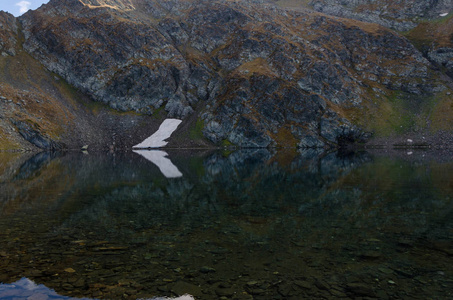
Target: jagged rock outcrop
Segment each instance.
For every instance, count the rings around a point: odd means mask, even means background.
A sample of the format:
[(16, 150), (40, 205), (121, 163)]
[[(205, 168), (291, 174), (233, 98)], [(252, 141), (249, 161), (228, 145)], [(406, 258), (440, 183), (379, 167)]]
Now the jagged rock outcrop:
[[(373, 0), (344, 0), (340, 1), (330, 0), (312, 0), (307, 4), (301, 1), (296, 5), (291, 7), (309, 7), (315, 10), (326, 14), (340, 17), (349, 18), (382, 25), (389, 28), (406, 33), (416, 46), (418, 46), (426, 58), (436, 65), (444, 67), (451, 78), (453, 75), (453, 59), (452, 32), (453, 24), (452, 20), (453, 4), (452, 0), (406, 0), (402, 1), (382, 0), (377, 1)], [(284, 1), (281, 5), (285, 6)]]
[(60, 150), (64, 148), (64, 145), (58, 143), (54, 141), (50, 138), (42, 135), (37, 128), (33, 128), (33, 124), (31, 124), (25, 121), (17, 121), (13, 120), (13, 124), (15, 125), (19, 132), (22, 137), (29, 142), (37, 147), (42, 149), (55, 150)]
[(343, 19), (339, 19), (316, 13), (281, 9), (269, 4), (250, 1), (188, 1), (168, 0), (164, 1), (114, 0), (53, 0), (36, 11), (32, 11), (19, 18), (25, 36), (24, 49), (46, 66), (90, 97), (123, 111), (133, 110), (140, 113), (153, 114), (164, 108), (168, 116), (184, 118), (196, 114), (204, 123), (203, 134), (213, 142), (256, 147), (279, 146), (325, 147), (365, 139), (370, 107), (378, 100), (384, 105), (385, 99), (395, 91), (418, 95), (437, 92), (443, 87), (436, 79), (429, 62), (404, 38), (380, 26)]
[(339, 17), (350, 18), (372, 23), (376, 23), (400, 31), (406, 31), (414, 28), (422, 20), (439, 18), (440, 14), (448, 13), (453, 10), (453, 2), (450, 0), (406, 0), (402, 1), (384, 0), (374, 1), (376, 0), (344, 0), (340, 1), (334, 0), (311, 0), (309, 4), (314, 10)]
[(434, 64), (445, 70), (448, 75), (453, 79), (453, 15), (451, 14), (444, 17), (440, 20), (432, 21), (424, 21), (417, 25), (417, 27), (410, 31), (407, 36), (433, 64)]
[(17, 39), (17, 33), (18, 29), (17, 27), (16, 18), (12, 15), (6, 12), (0, 11), (0, 55), (4, 56), (9, 55), (15, 55), (16, 51)]
[(128, 10), (135, 9), (135, 8), (132, 2), (128, 0), (80, 0), (83, 4), (93, 8), (100, 7), (106, 7), (119, 10)]
[(444, 66), (447, 70), (447, 74), (451, 77), (453, 78), (453, 47), (441, 47), (443, 48), (438, 48), (428, 52), (428, 58), (439, 65)]

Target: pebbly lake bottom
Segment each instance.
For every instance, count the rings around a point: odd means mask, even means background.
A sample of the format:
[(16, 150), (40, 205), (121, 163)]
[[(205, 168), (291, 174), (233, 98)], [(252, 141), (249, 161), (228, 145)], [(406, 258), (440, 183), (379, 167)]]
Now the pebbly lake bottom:
[(310, 151), (284, 153), (249, 149), (230, 153), (177, 151), (145, 153), (78, 154), (41, 153), (36, 156), (0, 153), (0, 284), (0, 299), (160, 299), (188, 294), (197, 299), (453, 299), (453, 157), (429, 152), (367, 153), (348, 155)]

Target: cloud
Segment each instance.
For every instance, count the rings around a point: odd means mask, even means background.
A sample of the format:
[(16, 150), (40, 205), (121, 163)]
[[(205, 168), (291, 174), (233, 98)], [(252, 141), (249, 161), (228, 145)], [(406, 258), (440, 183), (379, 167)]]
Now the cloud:
[(16, 6), (19, 6), (20, 8), (20, 14), (22, 14), (28, 11), (31, 4), (31, 2), (27, 1), (21, 1), (17, 3), (16, 2)]

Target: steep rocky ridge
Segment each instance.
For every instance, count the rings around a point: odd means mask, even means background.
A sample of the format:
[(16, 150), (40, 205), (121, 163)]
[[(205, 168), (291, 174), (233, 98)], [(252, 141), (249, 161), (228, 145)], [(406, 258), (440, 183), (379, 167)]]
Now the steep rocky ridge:
[[(281, 9), (269, 4), (245, 1), (204, 1), (98, 0), (53, 0), (36, 11), (32, 11), (19, 18), (25, 40), (24, 49), (51, 71), (56, 73), (84, 94), (117, 110), (157, 116), (152, 123), (166, 116), (185, 119), (180, 129), (200, 137), (199, 131), (216, 144), (233, 144), (241, 146), (335, 146), (343, 143), (365, 139), (369, 132), (391, 134), (413, 129), (413, 120), (406, 125), (406, 104), (416, 107), (407, 114), (414, 116), (416, 125), (426, 129), (425, 119), (430, 117), (430, 110), (421, 105), (425, 97), (430, 97), (430, 105), (436, 105), (436, 94), (445, 95), (447, 91), (437, 72), (425, 58), (404, 38), (378, 25), (332, 17), (313, 12)], [(132, 134), (136, 144), (147, 136)], [(180, 136), (190, 140), (187, 134), (179, 133)]]
[(4, 56), (9, 55), (15, 55), (15, 46), (17, 42), (16, 38), (17, 36), (17, 27), (16, 20), (13, 15), (2, 11), (0, 11), (0, 55)]
[(275, 3), (280, 6), (291, 9), (300, 10), (308, 8), (331, 15), (359, 20), (371, 23), (375, 23), (401, 32), (409, 38), (423, 53), (430, 61), (439, 66), (445, 66), (451, 78), (453, 64), (451, 60), (453, 57), (451, 46), (453, 25), (451, 20), (453, 16), (453, 2), (450, 0), (430, 0), (428, 1), (416, 0), (392, 1), (388, 0), (344, 0), (340, 1), (328, 0), (276, 0)]
[(118, 0), (120, 1), (114, 0), (80, 0), (83, 4), (91, 8), (105, 7), (120, 10), (134, 10), (136, 9), (132, 2), (128, 0)]
[(156, 113), (153, 117), (131, 113), (123, 113), (93, 101), (88, 97), (71, 86), (61, 77), (49, 71), (39, 62), (23, 50), (22, 45), (24, 38), (15, 18), (10, 15), (0, 13), (10, 18), (9, 27), (4, 26), (0, 32), (4, 37), (6, 32), (11, 35), (8, 41), (12, 41), (8, 46), (8, 54), (0, 55), (0, 150), (4, 150), (69, 149), (79, 149), (85, 145), (89, 145), (89, 149), (128, 149), (139, 139), (145, 137), (158, 128), (160, 123), (165, 116)]
[(343, 0), (339, 1), (335, 0), (278, 0), (276, 1), (280, 6), (295, 8), (308, 7), (327, 14), (341, 17), (355, 19), (367, 22), (380, 24), (387, 27), (400, 31), (407, 31), (416, 27), (422, 21), (433, 19), (438, 19), (441, 14), (448, 13), (453, 10), (453, 2), (450, 0), (404, 0), (400, 1), (388, 0)]
[[(304, 10), (308, 8), (334, 16), (349, 18), (382, 25), (400, 32), (409, 39), (436, 68), (451, 78), (453, 77), (453, 49), (452, 45), (453, 37), (453, 2), (449, 0), (431, 0), (427, 1), (417, 0), (392, 1), (386, 0), (344, 0), (340, 1), (326, 0), (276, 0), (275, 3), (279, 6), (295, 10)], [(441, 97), (440, 104), (435, 106), (430, 116), (425, 120), (430, 124), (431, 132), (441, 128), (449, 132), (451, 116), (451, 109), (449, 101), (445, 99), (451, 97)]]
[(417, 25), (417, 27), (405, 34), (428, 59), (442, 68), (445, 68), (446, 73), (453, 78), (453, 14), (450, 14), (442, 18), (434, 21), (424, 21)]
[(122, 149), (129, 148), (136, 138), (135, 134), (145, 136), (150, 132), (157, 129), (162, 118), (154, 118), (128, 113), (121, 113), (97, 104), (79, 92), (75, 90), (60, 77), (53, 73), (46, 71), (43, 66), (24, 52), (19, 50), (16, 56), (0, 57), (0, 82), (0, 150), (28, 149), (33, 150), (37, 148), (46, 149), (79, 149), (84, 145), (89, 145), (90, 149)]
[[(426, 20), (418, 24), (417, 27), (406, 33), (407, 38), (418, 48), (429, 61), (448, 76), (453, 79), (453, 14), (450, 14), (439, 19), (435, 20)], [(433, 111), (433, 117), (432, 128), (436, 128), (441, 129), (447, 132), (451, 130), (451, 104), (447, 101), (444, 100), (435, 107)]]

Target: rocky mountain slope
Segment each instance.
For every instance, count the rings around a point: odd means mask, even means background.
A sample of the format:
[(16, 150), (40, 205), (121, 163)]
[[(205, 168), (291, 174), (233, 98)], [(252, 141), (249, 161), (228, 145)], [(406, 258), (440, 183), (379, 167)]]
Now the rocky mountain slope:
[(2, 56), (11, 55), (15, 55), (15, 46), (17, 43), (17, 34), (18, 32), (16, 19), (11, 14), (0, 12), (0, 53)]
[(440, 68), (453, 79), (453, 14), (450, 14), (442, 18), (432, 21), (425, 21), (421, 22), (413, 29), (406, 34), (406, 35), (416, 46), (432, 63)]
[(381, 0), (377, 1), (373, 0), (345, 0), (341, 1), (327, 0), (313, 0), (309, 1), (301, 0), (276, 0), (275, 3), (282, 7), (298, 10), (308, 8), (330, 15), (335, 16), (354, 19), (382, 25), (388, 28), (401, 32), (413, 42), (431, 62), (438, 66), (446, 67), (450, 77), (453, 72), (453, 49), (451, 46), (453, 39), (453, 26), (452, 22), (453, 14), (453, 2), (450, 0), (413, 0), (397, 1)]
[[(386, 27), (400, 32), (411, 41), (434, 66), (453, 79), (453, 2), (449, 0), (432, 0), (428, 1), (420, 0), (391, 1), (385, 0), (353, 0), (334, 1), (328, 0), (277, 0), (273, 2), (282, 7), (298, 10), (311, 9), (334, 16), (349, 18), (382, 25)], [(448, 114), (438, 113), (447, 106), (443, 104), (441, 109), (434, 113), (431, 122), (436, 123), (434, 127), (449, 130), (450, 124), (446, 119)]]
[[(257, 147), (278, 146), (295, 147), (333, 147), (352, 142), (364, 142), (372, 134), (379, 136), (401, 135), (407, 132), (437, 130), (431, 120), (440, 106), (447, 116), (451, 112), (450, 79), (446, 78), (404, 37), (379, 25), (334, 17), (312, 11), (280, 8), (272, 4), (252, 1), (150, 0), (53, 0), (36, 11), (30, 11), (16, 20), (9, 15), (2, 16), (0, 30), (2, 52), (6, 55), (3, 59), (20, 62), (22, 55), (28, 59), (24, 67), (40, 70), (51, 87), (63, 85), (68, 89), (75, 87), (79, 97), (59, 97), (55, 90), (36, 87), (36, 93), (43, 92), (44, 98), (55, 99), (52, 109), (63, 104), (75, 117), (58, 132), (36, 128), (42, 123), (36, 122), (35, 130), (62, 144), (73, 146), (96, 143), (101, 147), (111, 147), (116, 140), (126, 147), (139, 143), (151, 133), (165, 117), (182, 118), (183, 122), (170, 146), (206, 145), (205, 138), (212, 144)], [(12, 94), (19, 95), (24, 87), (10, 80), (9, 85), (18, 90)], [(49, 116), (43, 118), (60, 128), (62, 122)], [(21, 78), (25, 85), (40, 81), (27, 76)], [(12, 120), (3, 118), (6, 127), (19, 128)], [(92, 100), (108, 105), (94, 105)], [(448, 118), (441, 124), (452, 124)], [(98, 118), (99, 108), (104, 117)], [(61, 116), (60, 111), (51, 114)]]
[(344, 0), (340, 1), (334, 0), (277, 0), (276, 2), (282, 6), (295, 8), (306, 7), (314, 9), (316, 11), (331, 15), (347, 18), (355, 19), (371, 23), (375, 23), (400, 31), (407, 31), (416, 27), (420, 22), (433, 19), (437, 19), (441, 15), (449, 13), (453, 10), (453, 2), (450, 0), (404, 0), (400, 1), (388, 0)]
[[(131, 144), (136, 140), (135, 134), (144, 136), (157, 129), (162, 118), (154, 117), (154, 122), (150, 122), (150, 117), (142, 115), (127, 113), (122, 113), (95, 103), (91, 99), (67, 84), (65, 80), (56, 74), (48, 71), (40, 62), (33, 58), (22, 49), (23, 36), (19, 34), (12, 34), (10, 40), (15, 41), (2, 49), (4, 54), (0, 57), (0, 150), (35, 150), (39, 148), (50, 149), (60, 149), (64, 148), (79, 149), (85, 145), (89, 145), (91, 149), (129, 149)], [(12, 15), (0, 13), (0, 17), (14, 19)]]

